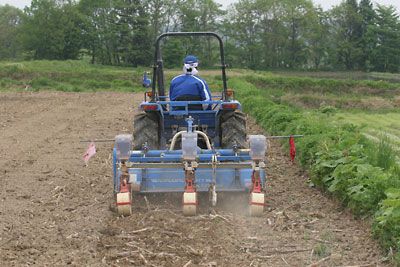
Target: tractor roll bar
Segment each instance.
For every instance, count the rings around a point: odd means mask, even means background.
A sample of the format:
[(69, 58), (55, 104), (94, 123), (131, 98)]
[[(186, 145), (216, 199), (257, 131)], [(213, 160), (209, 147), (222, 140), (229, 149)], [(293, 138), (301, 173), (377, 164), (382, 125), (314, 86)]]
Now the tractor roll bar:
[(157, 39), (155, 43), (155, 52), (153, 70), (152, 96), (152, 101), (156, 101), (156, 82), (158, 87), (158, 96), (165, 96), (164, 79), (163, 66), (163, 62), (161, 54), (160, 47), (161, 40), (167, 37), (171, 36), (175, 37), (190, 36), (211, 36), (217, 38), (219, 42), (220, 54), (221, 65), (223, 85), (223, 90), (222, 99), (225, 100), (226, 98), (227, 87), (226, 74), (226, 67), (225, 63), (223, 42), (221, 37), (217, 34), (213, 32), (168, 32), (160, 35)]

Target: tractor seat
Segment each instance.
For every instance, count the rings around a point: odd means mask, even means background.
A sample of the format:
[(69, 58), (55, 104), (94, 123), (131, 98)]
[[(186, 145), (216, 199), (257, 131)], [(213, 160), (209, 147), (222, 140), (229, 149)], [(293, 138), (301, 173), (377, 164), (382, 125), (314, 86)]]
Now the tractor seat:
[[(200, 96), (190, 95), (183, 95), (176, 98), (175, 101), (202, 101), (201, 97)], [(203, 105), (201, 104), (191, 104), (188, 106), (188, 110), (203, 110)], [(174, 110), (185, 110), (185, 107), (175, 107)]]

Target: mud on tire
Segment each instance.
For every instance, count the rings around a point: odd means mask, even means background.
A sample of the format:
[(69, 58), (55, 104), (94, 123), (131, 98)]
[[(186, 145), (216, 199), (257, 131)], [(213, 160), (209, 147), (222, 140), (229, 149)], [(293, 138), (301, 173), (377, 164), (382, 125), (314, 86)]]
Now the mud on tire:
[(133, 137), (133, 150), (141, 150), (143, 145), (147, 142), (150, 149), (159, 149), (159, 133), (158, 118), (157, 114), (151, 113), (141, 113), (134, 116), (134, 123), (133, 128), (134, 126)]
[(229, 111), (221, 116), (221, 125), (220, 123), (221, 131), (221, 144), (223, 148), (232, 148), (236, 144), (240, 148), (247, 148), (246, 135), (246, 118), (245, 114), (240, 111)]

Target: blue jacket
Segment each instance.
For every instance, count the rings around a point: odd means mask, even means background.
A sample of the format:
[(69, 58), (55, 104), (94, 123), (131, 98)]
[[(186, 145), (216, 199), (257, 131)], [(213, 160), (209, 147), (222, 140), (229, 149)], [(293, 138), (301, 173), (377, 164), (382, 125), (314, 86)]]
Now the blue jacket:
[(207, 84), (204, 80), (194, 75), (189, 75), (183, 74), (173, 78), (171, 82), (169, 93), (170, 100), (174, 101), (177, 97), (181, 96), (186, 95), (200, 96), (202, 100), (207, 101), (211, 101), (211, 94)]

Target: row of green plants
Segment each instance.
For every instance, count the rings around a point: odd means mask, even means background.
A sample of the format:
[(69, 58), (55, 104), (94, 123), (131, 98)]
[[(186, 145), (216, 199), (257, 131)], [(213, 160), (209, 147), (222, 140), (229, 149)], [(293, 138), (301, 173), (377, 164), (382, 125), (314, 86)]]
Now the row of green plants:
[[(142, 89), (142, 76), (145, 71), (150, 71), (150, 68), (137, 68), (94, 65), (84, 61), (73, 60), (61, 61), (38, 60), (36, 61), (8, 62), (0, 62), (0, 91), (19, 90), (28, 90), (32, 91), (47, 90), (52, 90), (70, 92), (103, 91), (107, 90), (127, 92), (140, 92), (146, 89)], [(205, 76), (211, 88), (221, 87), (220, 75), (216, 76), (205, 72)], [(165, 70), (165, 76), (166, 86), (168, 87), (168, 82), (176, 75), (180, 74), (182, 70)], [(149, 78), (152, 79), (151, 74)]]
[(383, 80), (376, 81), (370, 80), (339, 79), (303, 77), (297, 77), (289, 75), (281, 75), (259, 72), (258, 75), (246, 76), (246, 79), (257, 86), (271, 88), (273, 89), (278, 87), (280, 91), (309, 92), (319, 92), (337, 94), (352, 93), (356, 87), (357, 92), (364, 89), (369, 89), (367, 90), (363, 90), (369, 94), (391, 94), (390, 90), (395, 90), (400, 88), (400, 83)]
[(71, 92), (96, 91), (110, 90), (127, 92), (136, 91), (141, 91), (141, 81), (144, 70), (137, 67), (133, 73), (131, 68), (102, 66), (90, 64), (88, 62), (71, 60), (65, 61), (50, 61), (44, 60), (42, 61), (8, 62), (0, 62), (0, 90), (27, 90), (36, 91), (44, 89)]
[(276, 103), (271, 98), (267, 90), (258, 89), (253, 76), (250, 80), (234, 78), (230, 82), (243, 106), (245, 111), (255, 118), (259, 124), (270, 134), (303, 134), (304, 138), (297, 140), (298, 161), (303, 167), (309, 170), (312, 182), (340, 199), (344, 205), (352, 210), (356, 216), (373, 219), (373, 233), (378, 238), (385, 249), (395, 251), (394, 260), (400, 266), (400, 169), (396, 161), (395, 154), (388, 143), (383, 138), (380, 144), (373, 143), (364, 137), (357, 126), (349, 124), (338, 124), (333, 122), (328, 114), (316, 111), (305, 110)]

